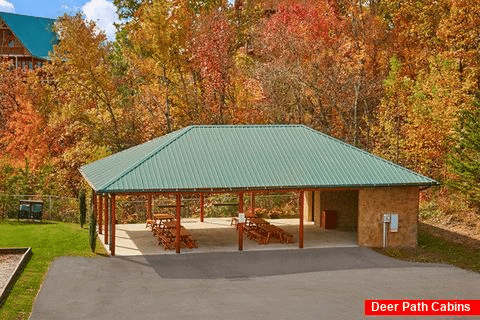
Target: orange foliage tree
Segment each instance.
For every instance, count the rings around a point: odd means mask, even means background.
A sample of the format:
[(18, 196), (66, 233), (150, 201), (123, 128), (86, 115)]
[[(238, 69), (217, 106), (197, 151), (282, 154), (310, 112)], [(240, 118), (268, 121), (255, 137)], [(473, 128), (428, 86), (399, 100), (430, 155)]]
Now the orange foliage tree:
[[(263, 19), (260, 33), (256, 43), (256, 52), (260, 66), (257, 70), (257, 77), (262, 84), (271, 110), (271, 115), (275, 122), (304, 123), (356, 145), (368, 144), (369, 123), (381, 96), (381, 85), (386, 69), (383, 63), (387, 58), (380, 50), (386, 41), (382, 22), (367, 7), (361, 11), (353, 4), (346, 4), (341, 8), (330, 1), (306, 1), (302, 4), (285, 2), (274, 14)], [(367, 139), (361, 139), (362, 132)]]

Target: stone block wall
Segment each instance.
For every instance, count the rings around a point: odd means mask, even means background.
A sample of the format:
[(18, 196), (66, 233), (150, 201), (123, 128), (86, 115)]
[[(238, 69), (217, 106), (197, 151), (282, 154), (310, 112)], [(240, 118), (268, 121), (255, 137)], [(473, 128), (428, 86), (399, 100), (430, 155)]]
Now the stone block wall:
[(396, 213), (399, 215), (398, 232), (395, 233), (387, 232), (387, 242), (389, 247), (415, 247), (417, 244), (417, 220), (419, 204), (419, 188), (414, 186), (412, 187), (396, 187), (374, 188), (363, 189), (359, 191), (359, 198), (358, 207), (359, 211), (358, 218), (358, 244), (362, 246), (375, 247), (383, 247), (383, 213)]
[(320, 203), (321, 211), (326, 210), (333, 210), (336, 212), (337, 228), (338, 230), (347, 231), (357, 231), (358, 215), (358, 191), (354, 190), (349, 191), (321, 191), (321, 199)]

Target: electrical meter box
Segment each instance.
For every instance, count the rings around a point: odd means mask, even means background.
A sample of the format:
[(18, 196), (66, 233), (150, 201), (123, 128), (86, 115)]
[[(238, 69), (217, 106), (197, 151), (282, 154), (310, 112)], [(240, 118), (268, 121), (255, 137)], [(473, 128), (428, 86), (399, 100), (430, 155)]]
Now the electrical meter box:
[(391, 215), (389, 214), (384, 214), (383, 217), (383, 222), (386, 223), (391, 221)]
[(398, 228), (399, 220), (398, 214), (393, 213), (391, 214), (390, 215), (390, 232), (398, 232)]
[(390, 232), (398, 232), (398, 228), (399, 220), (398, 214), (394, 213), (387, 213), (383, 215), (383, 222), (384, 224), (388, 223)]

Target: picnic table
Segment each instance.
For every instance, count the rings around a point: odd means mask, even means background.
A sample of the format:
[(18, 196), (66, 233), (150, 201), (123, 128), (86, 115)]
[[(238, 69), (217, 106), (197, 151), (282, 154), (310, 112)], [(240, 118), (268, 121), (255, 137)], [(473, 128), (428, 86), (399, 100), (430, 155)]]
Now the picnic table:
[(252, 218), (248, 218), (246, 219), (247, 223), (258, 226), (262, 225), (266, 225), (270, 223), (269, 222), (262, 218), (254, 217)]
[(264, 219), (256, 217), (247, 218), (247, 222), (244, 229), (248, 238), (255, 241), (260, 244), (268, 244), (273, 237), (278, 240), (282, 243), (293, 243), (293, 236), (284, 230), (276, 226), (271, 224)]
[[(175, 242), (176, 236), (176, 221), (165, 221), (161, 226), (157, 228), (158, 238), (166, 248), (172, 248)], [(184, 226), (180, 226), (180, 240), (186, 247), (191, 248), (196, 248), (198, 247), (195, 241), (190, 233)]]
[(147, 219), (146, 223), (146, 227), (151, 227), (153, 232), (153, 228), (156, 226), (160, 226), (164, 223), (166, 222), (175, 220), (175, 219), (174, 215), (168, 214), (164, 214), (158, 213), (153, 215), (153, 219)]

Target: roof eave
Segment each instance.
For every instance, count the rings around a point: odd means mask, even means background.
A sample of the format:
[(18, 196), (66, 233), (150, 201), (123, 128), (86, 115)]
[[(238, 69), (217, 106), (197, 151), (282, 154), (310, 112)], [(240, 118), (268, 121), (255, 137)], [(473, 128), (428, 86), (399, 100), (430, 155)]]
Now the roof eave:
[(156, 193), (160, 194), (187, 193), (227, 193), (250, 192), (268, 191), (275, 192), (275, 191), (290, 192), (305, 190), (333, 189), (340, 190), (355, 190), (369, 188), (405, 187), (423, 187), (422, 190), (435, 186), (439, 186), (441, 184), (435, 181), (430, 183), (417, 183), (383, 184), (369, 184), (347, 185), (330, 185), (280, 186), (259, 186), (251, 187), (247, 186), (237, 187), (198, 188), (175, 188), (153, 189), (123, 189), (119, 190), (111, 189), (96, 189), (88, 179), (82, 174), (94, 191), (100, 194), (149, 194)]

